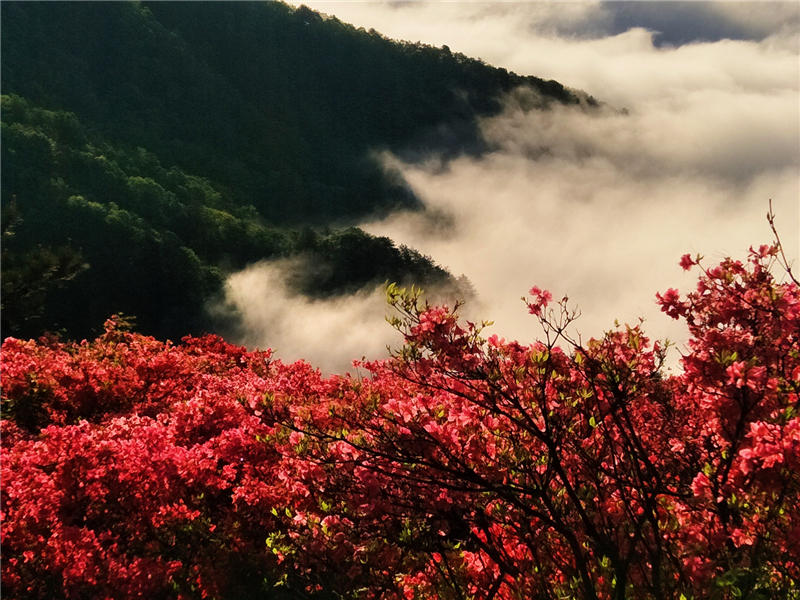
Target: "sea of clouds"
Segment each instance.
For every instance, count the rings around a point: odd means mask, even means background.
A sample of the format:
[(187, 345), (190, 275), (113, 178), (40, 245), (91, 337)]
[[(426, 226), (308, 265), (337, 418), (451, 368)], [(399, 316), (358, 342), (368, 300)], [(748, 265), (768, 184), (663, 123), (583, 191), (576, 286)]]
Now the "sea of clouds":
[[(501, 115), (481, 121), (483, 135), (495, 151), (481, 156), (445, 160), (437, 156), (411, 163), (389, 154), (380, 156), (387, 168), (398, 170), (429, 211), (399, 214), (361, 224), (364, 229), (418, 249), (474, 284), (479, 297), (467, 309), (473, 317), (495, 320), (491, 333), (530, 342), (541, 332), (519, 298), (534, 284), (551, 290), (556, 298), (567, 295), (583, 314), (575, 326), (584, 339), (614, 327), (614, 322), (643, 323), (651, 337), (685, 342), (686, 331), (660, 313), (653, 296), (671, 286), (690, 291), (697, 273), (683, 273), (677, 263), (682, 253), (704, 254), (707, 266), (728, 255), (744, 259), (749, 246), (773, 241), (765, 215), (772, 199), (783, 244), (791, 261), (800, 257), (800, 3), (551, 2), (509, 3), (451, 2), (308, 2), (309, 7), (393, 38), (441, 45), (515, 72), (558, 81), (607, 103), (598, 110), (558, 107), (543, 111), (525, 111), (524, 93), (510, 96)], [(354, 358), (387, 356), (386, 345), (397, 347), (401, 339), (385, 322), (386, 309), (382, 289), (324, 302), (292, 295), (283, 284), (282, 263), (255, 265), (228, 280), (228, 300), (242, 314), (242, 344), (273, 348), (283, 360), (306, 359), (326, 372), (344, 372)]]

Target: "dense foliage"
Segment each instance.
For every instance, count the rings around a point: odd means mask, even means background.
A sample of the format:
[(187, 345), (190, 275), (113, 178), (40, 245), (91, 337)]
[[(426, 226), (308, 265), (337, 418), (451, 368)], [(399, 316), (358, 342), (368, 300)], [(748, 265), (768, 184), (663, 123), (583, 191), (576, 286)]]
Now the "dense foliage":
[[(664, 345), (650, 344), (639, 327), (621, 327), (583, 345), (564, 330), (574, 317), (563, 300), (553, 307), (551, 294), (534, 286), (526, 305), (545, 330), (543, 339), (528, 345), (480, 335), (482, 326), (458, 321), (455, 307), (431, 306), (391, 285), (388, 294), (406, 343), (389, 359), (356, 366), (365, 375), (324, 378), (306, 363), (283, 364), (264, 352), (248, 352), (212, 336), (188, 339), (176, 346), (129, 332), (113, 319), (95, 342), (7, 339), (2, 346), (2, 586), (7, 598), (193, 598), (198, 597), (514, 598), (797, 598), (800, 575), (800, 414), (800, 288), (796, 280), (777, 281), (771, 272), (780, 254), (778, 245), (752, 250), (746, 263), (729, 259), (700, 273), (696, 290), (684, 296), (671, 289), (658, 297), (664, 312), (687, 323), (691, 334), (678, 374), (663, 370)], [(700, 262), (686, 255), (680, 264), (693, 269)]]
[(578, 103), (578, 97), (555, 82), (519, 76), (444, 49), (394, 41), (323, 16), (304, 7), (296, 9), (279, 2), (94, 3), (10, 2), (2, 6), (3, 93), (14, 93), (43, 108), (68, 111), (115, 143), (148, 149), (162, 164), (204, 176), (230, 190), (240, 205), (253, 205), (268, 222), (325, 223), (336, 217), (369, 214), (377, 208), (414, 203), (403, 186), (387, 178), (369, 156), (369, 150), (435, 147), (454, 150), (481, 146), (475, 116), (500, 112), (500, 95), (522, 85), (533, 86), (548, 101)]
[(401, 178), (381, 167), (374, 154), (387, 148), (406, 157), (427, 155), (433, 150), (454, 154), (485, 151), (476, 117), (498, 113), (502, 95), (522, 85), (535, 89), (538, 109), (552, 102), (594, 104), (594, 100), (569, 92), (556, 82), (516, 75), (442, 48), (390, 40), (301, 7), (297, 10), (279, 2), (68, 2), (8, 2), (2, 4), (2, 179), (3, 231), (14, 231), (3, 239), (3, 336), (34, 337), (46, 330), (64, 330), (73, 338), (93, 337), (109, 313), (136, 314), (141, 331), (167, 339), (221, 328), (209, 319), (204, 307), (220, 290), (226, 273), (259, 260), (304, 254), (315, 268), (299, 279), (300, 292), (317, 296), (348, 292), (389, 279), (428, 286), (453, 280), (447, 272), (419, 253), (352, 229), (332, 233), (327, 227), (343, 228), (370, 213), (421, 207)]
[[(2, 96), (3, 182), (3, 335), (36, 336), (46, 329), (66, 329), (73, 337), (94, 337), (94, 331), (112, 311), (137, 315), (142, 330), (159, 336), (176, 338), (216, 326), (206, 318), (206, 302), (220, 292), (225, 273), (259, 260), (289, 256), (304, 257), (317, 268), (304, 272), (297, 283), (298, 292), (316, 296), (346, 292), (390, 279), (429, 285), (452, 282), (449, 273), (418, 253), (353, 228), (336, 231), (317, 229), (288, 230), (267, 226), (253, 206), (238, 206), (222, 188), (206, 179), (188, 174), (178, 167), (164, 168), (155, 156), (141, 148), (132, 151), (109, 144), (70, 113), (36, 108), (18, 96)], [(81, 274), (72, 285), (63, 284)]]

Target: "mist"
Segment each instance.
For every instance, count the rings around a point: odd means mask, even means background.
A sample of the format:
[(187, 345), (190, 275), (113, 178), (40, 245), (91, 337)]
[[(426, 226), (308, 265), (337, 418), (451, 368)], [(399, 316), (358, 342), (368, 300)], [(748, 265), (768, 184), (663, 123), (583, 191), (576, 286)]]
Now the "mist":
[[(492, 152), (479, 157), (430, 157), (420, 162), (405, 162), (387, 153), (380, 157), (386, 167), (400, 173), (428, 209), (420, 213), (396, 213), (382, 220), (363, 223), (362, 228), (415, 248), (472, 282), (479, 296), (469, 311), (495, 323), (490, 332), (529, 343), (540, 333), (520, 298), (534, 284), (551, 290), (556, 298), (567, 295), (583, 314), (575, 326), (585, 339), (614, 327), (614, 322), (643, 324), (650, 337), (685, 342), (686, 332), (657, 309), (654, 293), (673, 287), (690, 291), (698, 273), (683, 273), (677, 263), (682, 253), (703, 254), (707, 266), (728, 255), (744, 260), (748, 247), (773, 241), (765, 216), (772, 198), (781, 237), (790, 261), (800, 256), (800, 154), (798, 18), (800, 6), (790, 3), (745, 3), (325, 3), (308, 3), (313, 8), (396, 38), (442, 45), (514, 71), (557, 81), (587, 92), (607, 104), (599, 109), (554, 107), (543, 111), (525, 111), (525, 90), (506, 98), (504, 113), (479, 123)], [(382, 290), (347, 298), (315, 302), (287, 293), (280, 264), (256, 266), (228, 280), (228, 298), (242, 314), (247, 333), (241, 341), (251, 346), (273, 347), (282, 359), (304, 358), (328, 372), (345, 371), (353, 358), (387, 356), (385, 346), (399, 344), (399, 336), (386, 323)]]
[(272, 349), (276, 357), (288, 363), (303, 359), (327, 374), (351, 372), (353, 359), (388, 357), (387, 346), (396, 347), (402, 342), (402, 336), (385, 321), (389, 314), (384, 285), (353, 295), (321, 300), (311, 299), (296, 293), (286, 280), (296, 268), (295, 261), (284, 260), (257, 263), (229, 277), (226, 283), (226, 303), (228, 308), (239, 314), (238, 335), (234, 335), (236, 342), (251, 348)]

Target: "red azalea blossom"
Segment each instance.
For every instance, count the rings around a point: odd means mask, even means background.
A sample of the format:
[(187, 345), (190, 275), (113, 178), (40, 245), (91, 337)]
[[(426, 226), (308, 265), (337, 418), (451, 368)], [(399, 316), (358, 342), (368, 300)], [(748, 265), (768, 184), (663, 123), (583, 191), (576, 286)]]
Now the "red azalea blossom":
[(697, 262), (693, 260), (689, 254), (684, 254), (681, 258), (679, 265), (684, 269), (682, 270), (687, 271), (691, 269), (691, 267), (697, 264)]
[(553, 298), (552, 294), (547, 290), (543, 290), (536, 286), (535, 286), (530, 289), (529, 293), (533, 296), (532, 300), (528, 303), (529, 313), (536, 315), (541, 315), (543, 311), (552, 300)]
[[(529, 345), (481, 335), (482, 326), (458, 320), (457, 308), (430, 306), (392, 287), (389, 294), (405, 344), (386, 360), (356, 364), (368, 375), (323, 377), (306, 363), (282, 364), (266, 352), (249, 352), (213, 336), (186, 339), (178, 346), (119, 330), (112, 319), (98, 340), (80, 343), (7, 339), (2, 345), (2, 589), (4, 598), (276, 598), (349, 596), (366, 599), (669, 598), (795, 598), (800, 592), (800, 522), (795, 508), (800, 500), (800, 292), (795, 281), (777, 283), (769, 271), (778, 254), (777, 246), (760, 246), (745, 263), (728, 259), (699, 275), (697, 289), (682, 298), (674, 288), (657, 297), (668, 316), (685, 320), (691, 334), (678, 375), (664, 370), (664, 345), (650, 342), (639, 326), (619, 329), (584, 344), (562, 333), (572, 317), (563, 300), (545, 314), (553, 295), (534, 286), (528, 307), (552, 336)], [(698, 263), (687, 255), (680, 260), (685, 269)]]

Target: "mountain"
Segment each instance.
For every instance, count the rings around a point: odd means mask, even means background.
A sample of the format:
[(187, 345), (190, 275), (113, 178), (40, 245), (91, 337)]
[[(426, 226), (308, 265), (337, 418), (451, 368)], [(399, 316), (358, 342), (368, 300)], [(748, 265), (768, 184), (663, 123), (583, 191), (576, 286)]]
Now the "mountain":
[(60, 328), (73, 337), (87, 337), (114, 311), (137, 316), (140, 330), (164, 339), (215, 328), (204, 308), (222, 287), (226, 273), (262, 259), (302, 255), (316, 267), (297, 283), (302, 292), (316, 296), (344, 293), (384, 280), (429, 284), (454, 281), (447, 271), (419, 253), (349, 227), (365, 216), (399, 209), (420, 210), (420, 204), (398, 174), (385, 171), (375, 156), (385, 149), (411, 159), (438, 151), (450, 156), (488, 151), (476, 119), (500, 112), (502, 95), (520, 86), (531, 86), (547, 102), (578, 104), (582, 99), (556, 82), (520, 76), (442, 48), (396, 41), (302, 7), (296, 9), (279, 2), (3, 2), (2, 10), (2, 71), (3, 335), (29, 336)]

